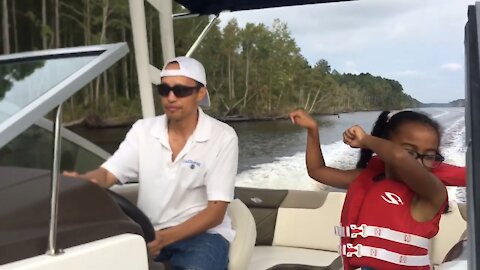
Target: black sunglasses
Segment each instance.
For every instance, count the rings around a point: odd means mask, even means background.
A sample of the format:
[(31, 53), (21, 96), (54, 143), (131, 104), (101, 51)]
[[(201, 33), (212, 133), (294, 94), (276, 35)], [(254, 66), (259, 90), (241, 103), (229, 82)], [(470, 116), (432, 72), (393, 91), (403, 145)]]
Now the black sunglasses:
[(181, 97), (186, 97), (191, 95), (197, 90), (202, 87), (196, 86), (191, 86), (179, 85), (169, 86), (168, 84), (162, 83), (163, 84), (155, 85), (155, 86), (160, 96), (165, 97), (169, 95), (170, 91), (172, 91), (176, 97), (183, 98)]
[(445, 160), (443, 156), (438, 153), (432, 154), (421, 154), (413, 150), (409, 149), (404, 149), (415, 159), (420, 159), (422, 163), (425, 167), (431, 168), (435, 168), (437, 167)]

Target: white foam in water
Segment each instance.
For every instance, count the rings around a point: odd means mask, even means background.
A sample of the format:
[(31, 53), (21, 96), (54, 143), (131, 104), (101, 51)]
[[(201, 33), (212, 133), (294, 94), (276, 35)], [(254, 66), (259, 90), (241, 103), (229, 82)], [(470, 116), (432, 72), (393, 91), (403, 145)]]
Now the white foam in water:
[(251, 169), (238, 174), (236, 179), (237, 183), (237, 186), (248, 187), (257, 187), (271, 189), (285, 189), (316, 190), (321, 188), (320, 184), (310, 179), (305, 166), (305, 153), (299, 153), (293, 156), (277, 158), (275, 162), (256, 165)]
[(449, 114), (449, 112), (447, 111), (443, 111), (442, 113), (435, 115), (430, 116), (435, 119), (443, 116)]
[[(298, 153), (293, 156), (277, 158), (275, 162), (256, 165), (251, 169), (243, 172), (237, 175), (237, 186), (248, 187), (258, 187), (272, 189), (310, 190), (325, 189), (325, 185), (319, 183), (310, 178), (308, 175), (305, 162), (305, 153)], [(327, 145), (322, 145), (322, 151), (327, 165), (341, 169), (354, 168), (358, 157), (358, 150), (352, 149), (340, 141)]]
[[(277, 158), (274, 162), (256, 165), (252, 169), (244, 171), (236, 176), (237, 186), (273, 189), (308, 190), (328, 189), (328, 187), (313, 180), (308, 175), (305, 163), (305, 153), (303, 152), (290, 156)], [(463, 115), (445, 127), (441, 150), (445, 158), (447, 163), (459, 166), (465, 166), (465, 155), (466, 151), (465, 140), (465, 128), (464, 117)], [(341, 169), (347, 169), (354, 168), (358, 158), (358, 149), (353, 149), (346, 145), (341, 141), (336, 142), (328, 145), (322, 145), (322, 151), (327, 165), (333, 167)], [(461, 202), (465, 202), (465, 188), (448, 187), (449, 199)], [(436, 118), (440, 118), (450, 113), (447, 111), (434, 116)]]
[[(441, 151), (445, 158), (445, 162), (451, 164), (459, 166), (465, 166), (466, 162), (466, 154), (465, 133), (465, 118), (461, 117), (444, 130), (444, 134)], [(459, 202), (466, 203), (466, 191), (465, 187), (447, 187), (448, 195), (450, 199)]]
[(445, 158), (445, 162), (459, 166), (465, 166), (466, 161), (466, 157), (465, 155), (466, 151), (465, 136), (465, 120), (463, 116), (457, 120), (450, 126), (444, 131), (444, 138), (443, 138), (441, 151)]

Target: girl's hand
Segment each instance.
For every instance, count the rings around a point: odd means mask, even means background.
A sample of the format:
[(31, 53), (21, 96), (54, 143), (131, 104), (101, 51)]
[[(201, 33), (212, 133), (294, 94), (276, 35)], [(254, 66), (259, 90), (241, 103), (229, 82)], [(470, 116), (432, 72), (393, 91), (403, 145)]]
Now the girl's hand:
[(363, 143), (364, 137), (368, 136), (365, 132), (360, 126), (356, 125), (346, 130), (343, 134), (343, 142), (353, 148), (365, 148), (365, 146)]
[(318, 125), (316, 121), (306, 112), (302, 109), (297, 109), (289, 114), (289, 118), (291, 119), (292, 123), (304, 128), (311, 129), (318, 129)]

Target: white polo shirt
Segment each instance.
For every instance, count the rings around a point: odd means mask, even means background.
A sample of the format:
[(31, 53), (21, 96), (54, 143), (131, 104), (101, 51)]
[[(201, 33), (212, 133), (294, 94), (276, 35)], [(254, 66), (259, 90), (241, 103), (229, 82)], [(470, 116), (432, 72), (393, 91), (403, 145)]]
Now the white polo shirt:
[[(201, 211), (206, 208), (208, 201), (232, 201), (234, 194), (234, 180), (237, 172), (238, 158), (238, 138), (233, 128), (207, 115), (199, 108), (198, 122), (195, 130), (173, 162), (168, 136), (167, 119), (165, 115), (139, 120), (134, 124), (117, 150), (102, 166), (118, 178), (121, 183), (139, 179), (139, 189), (138, 206), (152, 222), (153, 226), (157, 230), (181, 224)], [(223, 223), (207, 231), (210, 233), (218, 233), (231, 242), (235, 235), (229, 218), (226, 214)]]

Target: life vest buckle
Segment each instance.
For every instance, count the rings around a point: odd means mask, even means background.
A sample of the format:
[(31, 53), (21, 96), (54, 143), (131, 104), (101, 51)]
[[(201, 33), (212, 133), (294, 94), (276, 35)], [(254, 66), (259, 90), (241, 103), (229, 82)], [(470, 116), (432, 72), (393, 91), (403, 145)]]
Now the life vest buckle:
[(358, 226), (354, 224), (350, 224), (350, 238), (357, 238), (358, 235), (362, 236), (363, 238), (367, 237), (366, 232), (366, 224), (363, 224)]
[(346, 257), (351, 257), (354, 255), (357, 257), (362, 257), (362, 255), (360, 251), (362, 246), (361, 244), (354, 245), (350, 243), (347, 243), (345, 249), (344, 253)]

